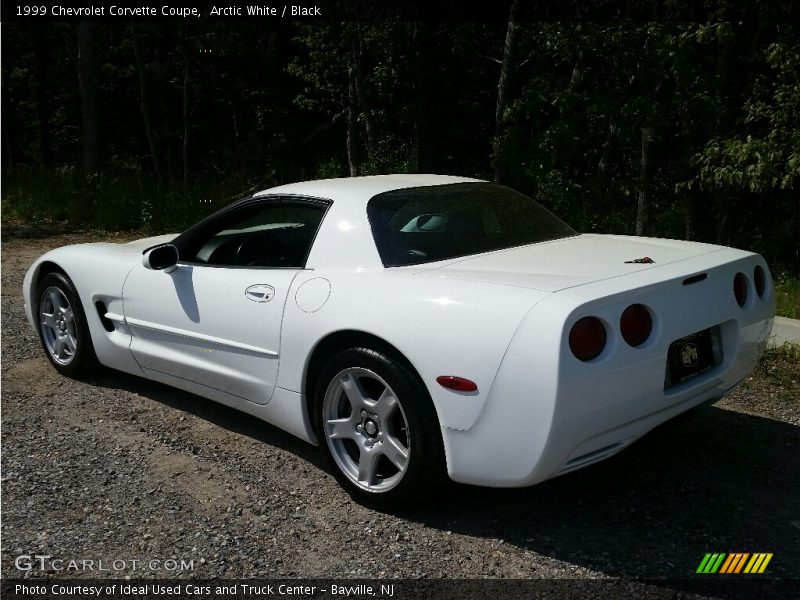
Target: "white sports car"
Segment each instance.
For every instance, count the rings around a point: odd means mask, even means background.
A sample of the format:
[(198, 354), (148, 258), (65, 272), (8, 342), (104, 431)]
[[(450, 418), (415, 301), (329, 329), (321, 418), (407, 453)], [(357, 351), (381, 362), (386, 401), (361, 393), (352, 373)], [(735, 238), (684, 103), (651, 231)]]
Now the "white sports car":
[(123, 244), (97, 243), (68, 246), (47, 253), (35, 262), (24, 279), (26, 311), (54, 368), (65, 375), (80, 376), (100, 364), (165, 383), (240, 409), (322, 448), (339, 482), (357, 499), (379, 505), (409, 499), (446, 475), (455, 481), (486, 486), (528, 486), (612, 456), (657, 425), (702, 403), (714, 402), (750, 374), (771, 332), (774, 310), (773, 284), (763, 257), (750, 252), (700, 243), (619, 236), (579, 234), (532, 200), (508, 188), (473, 179), (425, 175), (392, 175), (304, 182), (273, 188), (232, 204), (177, 236), (166, 235)]

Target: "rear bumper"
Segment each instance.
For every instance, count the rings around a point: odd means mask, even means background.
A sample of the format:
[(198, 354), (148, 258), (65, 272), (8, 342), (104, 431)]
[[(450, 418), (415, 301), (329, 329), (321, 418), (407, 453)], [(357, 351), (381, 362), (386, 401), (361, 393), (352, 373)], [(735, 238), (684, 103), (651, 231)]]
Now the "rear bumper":
[[(737, 271), (751, 274), (756, 264), (767, 267), (758, 255), (733, 250), (717, 257), (718, 265), (709, 265), (708, 256), (684, 261), (680, 267), (670, 266), (675, 274), (654, 270), (562, 291), (541, 302), (524, 320), (511, 343), (478, 419), (469, 430), (444, 430), (449, 476), (459, 482), (497, 487), (517, 487), (530, 485), (586, 466), (612, 456), (656, 426), (693, 407), (722, 397), (750, 374), (766, 344), (773, 326), (774, 300), (771, 280), (761, 299), (753, 289), (744, 308), (738, 306), (732, 292), (732, 280)], [(673, 341), (706, 328), (715, 328), (715, 350), (722, 354), (718, 365), (677, 385), (666, 386), (667, 350)], [(583, 364), (570, 353), (567, 340), (568, 331), (576, 320), (589, 314), (600, 318), (607, 327), (608, 343), (600, 357)], [(620, 313), (633, 302), (647, 305), (655, 316), (653, 334), (641, 347), (632, 348), (618, 335)], [(700, 272), (708, 274), (702, 284), (683, 286), (685, 276)]]

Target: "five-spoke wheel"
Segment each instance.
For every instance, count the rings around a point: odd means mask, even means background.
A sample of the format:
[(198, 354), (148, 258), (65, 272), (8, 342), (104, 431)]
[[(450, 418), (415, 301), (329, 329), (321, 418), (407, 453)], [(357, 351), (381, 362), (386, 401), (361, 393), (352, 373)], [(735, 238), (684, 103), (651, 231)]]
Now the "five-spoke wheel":
[(43, 291), (39, 305), (40, 326), (44, 343), (52, 358), (60, 364), (67, 365), (74, 359), (78, 345), (76, 326), (73, 309), (64, 292), (56, 286), (50, 286)]
[(321, 372), (315, 391), (315, 425), (320, 444), (338, 480), (348, 492), (361, 502), (380, 507), (394, 504), (413, 495), (416, 501), (445, 477), (441, 434), (433, 405), (426, 387), (410, 366), (390, 353), (361, 347), (343, 350), (331, 358)]
[(45, 275), (38, 284), (38, 304), (33, 307), (36, 315), (41, 342), (49, 360), (58, 371), (65, 375), (77, 377), (87, 374), (96, 368), (98, 364), (85, 316), (78, 294), (69, 278), (59, 272), (52, 272)]
[(328, 385), (323, 403), (324, 425), (326, 440), (338, 467), (357, 485), (369, 491), (381, 491), (390, 489), (400, 482), (408, 466), (410, 449), (408, 424), (402, 408), (393, 390), (379, 375), (365, 368), (350, 367), (337, 374)]

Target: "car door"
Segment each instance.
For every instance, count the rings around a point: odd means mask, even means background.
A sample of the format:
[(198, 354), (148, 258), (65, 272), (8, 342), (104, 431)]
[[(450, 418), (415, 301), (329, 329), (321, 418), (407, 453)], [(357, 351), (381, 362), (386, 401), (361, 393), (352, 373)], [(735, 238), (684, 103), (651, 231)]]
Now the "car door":
[(152, 375), (187, 380), (225, 393), (233, 397), (260, 404), (269, 402), (278, 373), (282, 316), (292, 282), (304, 268), (307, 256), (326, 207), (322, 202), (284, 198), (268, 198), (248, 201), (205, 221), (176, 240), (180, 258), (176, 269), (168, 273), (138, 265), (129, 274), (123, 290), (125, 318), (132, 334), (130, 350), (141, 368)]

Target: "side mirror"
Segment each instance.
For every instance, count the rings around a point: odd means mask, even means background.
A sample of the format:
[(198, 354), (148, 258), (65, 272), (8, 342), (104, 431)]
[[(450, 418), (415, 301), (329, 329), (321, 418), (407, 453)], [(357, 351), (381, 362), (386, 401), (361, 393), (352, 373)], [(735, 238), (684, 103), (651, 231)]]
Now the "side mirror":
[(142, 262), (145, 267), (152, 270), (161, 270), (166, 273), (170, 273), (176, 269), (179, 258), (178, 248), (172, 244), (164, 244), (150, 248), (144, 252)]

